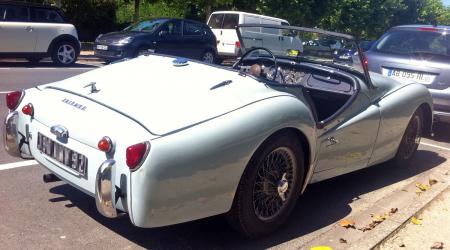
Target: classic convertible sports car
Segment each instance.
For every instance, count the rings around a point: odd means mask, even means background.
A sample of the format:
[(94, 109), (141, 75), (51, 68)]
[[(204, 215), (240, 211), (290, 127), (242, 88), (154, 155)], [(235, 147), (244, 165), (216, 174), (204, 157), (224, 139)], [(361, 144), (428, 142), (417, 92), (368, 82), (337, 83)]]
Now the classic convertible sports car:
[[(7, 94), (7, 105), (11, 112), (6, 116), (5, 146), (10, 155), (34, 158), (52, 173), (44, 176), (44, 181), (49, 182), (61, 179), (95, 198), (98, 211), (106, 217), (115, 217), (126, 212), (133, 224), (139, 227), (156, 227), (185, 222), (225, 213), (233, 228), (250, 237), (258, 237), (272, 232), (286, 220), (294, 207), (297, 199), (309, 184), (390, 160), (405, 167), (414, 156), (422, 134), (431, 132), (432, 118), (432, 99), (427, 89), (421, 84), (402, 84), (377, 74), (368, 73), (367, 66), (334, 62), (333, 55), (325, 56), (287, 49), (284, 53), (273, 54), (275, 43), (261, 44), (265, 47), (250, 47), (245, 45), (252, 39), (250, 30), (262, 27), (255, 25), (242, 25), (237, 28), (243, 52), (241, 59), (230, 68), (160, 55), (149, 55), (103, 67), (65, 80)], [(315, 29), (297, 27), (264, 25), (265, 30), (274, 29), (274, 34), (289, 33), (303, 40), (318, 39), (327, 36), (356, 45), (352, 36)]]

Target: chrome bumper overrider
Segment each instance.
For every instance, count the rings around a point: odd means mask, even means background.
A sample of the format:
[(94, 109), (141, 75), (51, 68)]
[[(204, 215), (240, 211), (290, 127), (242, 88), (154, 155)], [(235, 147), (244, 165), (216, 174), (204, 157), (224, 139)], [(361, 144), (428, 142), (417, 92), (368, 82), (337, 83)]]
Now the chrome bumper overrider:
[(6, 151), (12, 156), (16, 157), (20, 157), (21, 156), (20, 149), (20, 141), (18, 131), (18, 119), (19, 115), (17, 111), (15, 111), (8, 114), (5, 120), (4, 139), (4, 143)]
[(114, 170), (115, 160), (109, 159), (102, 163), (97, 172), (95, 183), (95, 197), (97, 210), (104, 216), (110, 218), (116, 218), (118, 215), (117, 211), (115, 207), (115, 195), (114, 174)]

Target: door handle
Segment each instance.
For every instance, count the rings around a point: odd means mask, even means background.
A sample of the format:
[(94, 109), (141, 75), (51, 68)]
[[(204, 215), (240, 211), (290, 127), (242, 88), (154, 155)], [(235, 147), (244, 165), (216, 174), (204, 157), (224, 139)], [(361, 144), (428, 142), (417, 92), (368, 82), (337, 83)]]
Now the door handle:
[(220, 35), (224, 34), (223, 33), (222, 29), (220, 32)]
[(30, 26), (28, 26), (24, 29), (30, 32), (34, 31), (32, 30), (34, 29)]
[(330, 146), (334, 145), (340, 142), (335, 138), (333, 137), (329, 137), (325, 140), (327, 141), (327, 145), (326, 145), (327, 147)]

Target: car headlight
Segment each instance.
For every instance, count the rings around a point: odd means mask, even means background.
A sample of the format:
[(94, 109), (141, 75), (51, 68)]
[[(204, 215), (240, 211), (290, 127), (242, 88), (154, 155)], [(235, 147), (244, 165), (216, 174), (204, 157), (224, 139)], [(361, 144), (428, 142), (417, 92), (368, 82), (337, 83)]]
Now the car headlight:
[(117, 41), (115, 41), (111, 44), (118, 45), (124, 45), (129, 43), (132, 42), (133, 38), (134, 37), (127, 37), (122, 39), (121, 39)]

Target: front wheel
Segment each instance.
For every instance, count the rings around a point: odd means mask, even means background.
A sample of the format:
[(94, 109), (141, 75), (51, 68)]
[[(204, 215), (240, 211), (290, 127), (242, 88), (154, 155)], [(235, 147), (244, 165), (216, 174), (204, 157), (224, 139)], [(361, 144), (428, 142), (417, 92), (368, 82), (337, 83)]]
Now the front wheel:
[(235, 196), (231, 210), (227, 215), (228, 220), (235, 229), (250, 238), (257, 238), (275, 231), (288, 217), (295, 205), (300, 194), (304, 175), (304, 158), (301, 144), (287, 134), (283, 134), (273, 138), (262, 146), (255, 154), (243, 174)]
[(75, 63), (78, 55), (76, 47), (73, 43), (67, 41), (64, 41), (57, 43), (52, 52), (52, 61), (56, 64), (60, 66), (69, 66)]
[(405, 131), (395, 157), (394, 156), (393, 162), (397, 165), (404, 165), (409, 163), (414, 156), (420, 143), (423, 127), (423, 114), (421, 109), (418, 109), (413, 115)]

